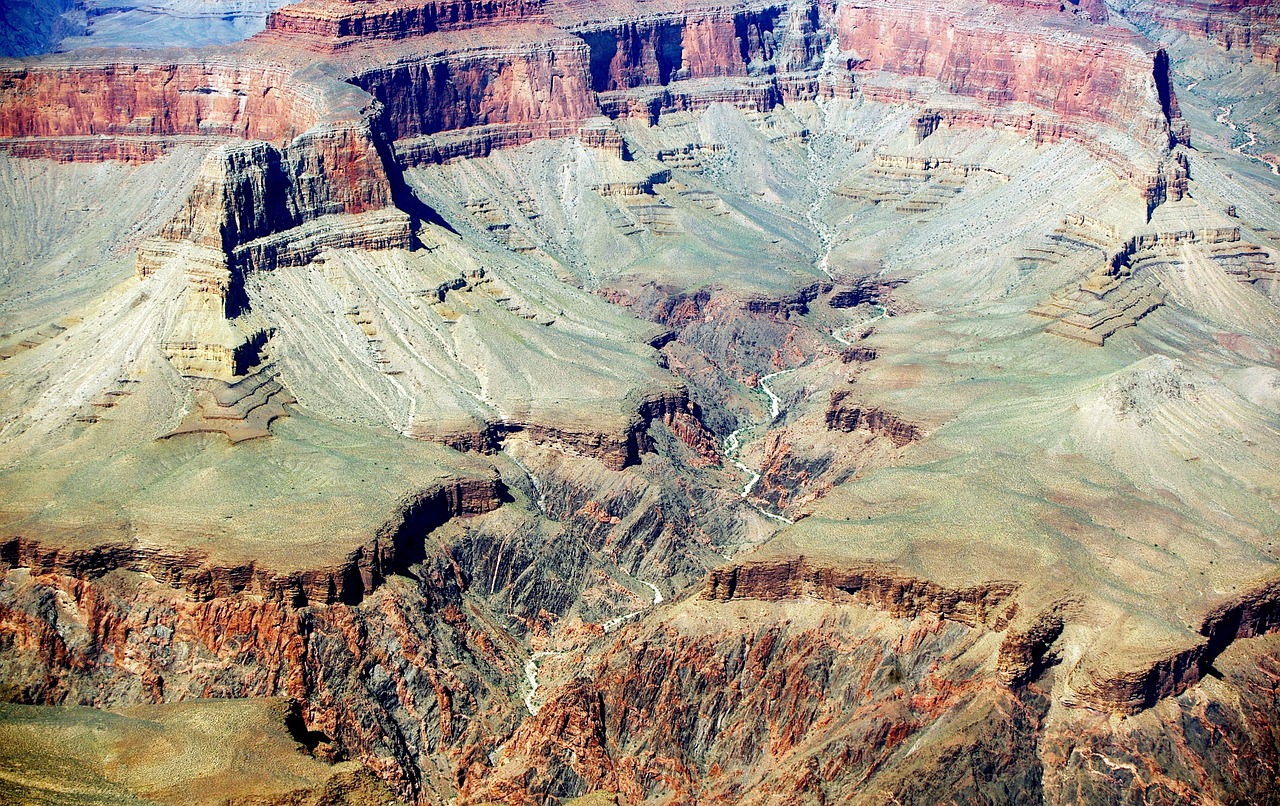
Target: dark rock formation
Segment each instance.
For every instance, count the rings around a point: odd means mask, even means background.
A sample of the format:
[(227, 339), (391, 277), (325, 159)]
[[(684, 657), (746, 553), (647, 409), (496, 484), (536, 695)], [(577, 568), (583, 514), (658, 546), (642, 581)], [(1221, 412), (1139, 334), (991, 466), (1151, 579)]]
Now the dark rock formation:
[(765, 560), (714, 569), (708, 577), (702, 597), (709, 600), (757, 599), (775, 601), (811, 596), (830, 601), (846, 601), (875, 606), (898, 617), (916, 617), (925, 612), (971, 625), (983, 624), (1003, 616), (1008, 599), (1019, 589), (1016, 582), (998, 581), (963, 589), (949, 589), (927, 580), (913, 578), (873, 566), (849, 568), (835, 567), (802, 557), (773, 561)]

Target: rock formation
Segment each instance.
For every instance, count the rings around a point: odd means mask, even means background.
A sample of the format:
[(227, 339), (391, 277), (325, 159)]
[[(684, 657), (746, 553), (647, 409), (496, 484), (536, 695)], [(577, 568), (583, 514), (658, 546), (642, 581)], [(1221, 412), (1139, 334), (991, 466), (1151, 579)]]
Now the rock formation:
[[(22, 790), (179, 802), (210, 787), (195, 766), (161, 792), (134, 758), (105, 762), (100, 736), (167, 735), (171, 724), (242, 720), (265, 738), (261, 761), (296, 781), (215, 793), (296, 802), (535, 803), (651, 800), (678, 803), (1265, 801), (1274, 789), (1280, 562), (1276, 555), (1280, 406), (1277, 207), (1260, 90), (1222, 77), (1275, 62), (1273, 3), (904, 0), (305, 0), (267, 11), (259, 34), (215, 47), (81, 50), (0, 64), (0, 365), (0, 701), (0, 735), (15, 737)], [(57, 769), (23, 720), (58, 726), (75, 752)]]

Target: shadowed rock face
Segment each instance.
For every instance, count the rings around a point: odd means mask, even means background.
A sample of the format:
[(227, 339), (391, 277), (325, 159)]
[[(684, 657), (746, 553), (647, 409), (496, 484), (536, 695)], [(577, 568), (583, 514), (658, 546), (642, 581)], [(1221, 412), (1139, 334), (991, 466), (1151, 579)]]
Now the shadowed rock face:
[[(1269, 84), (1241, 88), (1273, 61), (1274, 17), (1266, 4), (1044, 2), (590, 0), (309, 0), (275, 10), (252, 40), (218, 48), (80, 52), (0, 65), (0, 253), (14, 257), (0, 277), (0, 699), (35, 706), (155, 707), (137, 719), (223, 724), (222, 697), (274, 705), (242, 713), (298, 784), (242, 794), (303, 802), (523, 803), (657, 801), (684, 803), (1267, 801), (1275, 786), (1280, 414), (1277, 209), (1266, 126), (1232, 111), (1264, 106)], [(77, 739), (74, 763), (54, 770), (17, 760), (31, 792), (83, 790), (121, 801), (191, 802), (205, 768), (183, 771), (181, 788), (157, 791), (134, 758), (108, 763), (96, 727), (133, 736), (134, 718), (4, 708), (0, 732), (33, 742), (20, 720), (45, 721)], [(1209, 90), (1187, 95), (1186, 33), (1222, 44), (1194, 55)]]

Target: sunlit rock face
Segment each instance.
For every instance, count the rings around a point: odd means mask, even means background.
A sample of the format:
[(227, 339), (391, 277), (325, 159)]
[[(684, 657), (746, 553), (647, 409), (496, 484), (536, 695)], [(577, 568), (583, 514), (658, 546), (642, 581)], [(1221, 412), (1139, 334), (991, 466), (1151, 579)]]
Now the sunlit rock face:
[(1275, 791), (1277, 630), (1280, 626), (1280, 211), (1274, 15), (1267, 3), (584, 0), (307, 0), (291, 5), (216, 2), (38, 8), (10, 52), (70, 51), (0, 63), (0, 735), (0, 763), (20, 800), (47, 801), (69, 791), (112, 802), (450, 803), (1263, 802)]

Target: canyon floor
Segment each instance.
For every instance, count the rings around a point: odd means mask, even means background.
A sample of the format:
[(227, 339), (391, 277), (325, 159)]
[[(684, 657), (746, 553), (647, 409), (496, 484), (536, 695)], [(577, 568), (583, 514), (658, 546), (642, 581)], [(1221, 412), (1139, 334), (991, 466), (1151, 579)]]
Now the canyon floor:
[(305, 0), (296, 4), (192, 2), (135, 5), (31, 3), (16, 11), (0, 66), (0, 803), (473, 804), (1280, 803), (1280, 8), (1273, 2), (1033, 2), (586, 0)]

